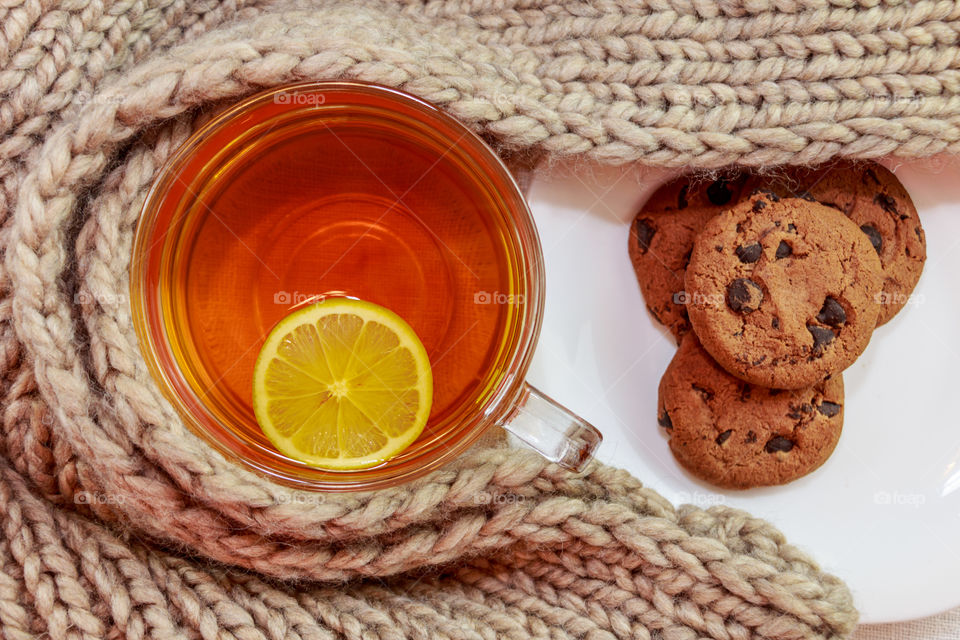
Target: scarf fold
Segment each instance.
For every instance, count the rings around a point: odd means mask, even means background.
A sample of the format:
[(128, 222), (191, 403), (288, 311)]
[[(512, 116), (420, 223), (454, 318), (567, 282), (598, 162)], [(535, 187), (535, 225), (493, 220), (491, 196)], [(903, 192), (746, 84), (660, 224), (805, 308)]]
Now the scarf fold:
[(396, 86), (434, 102), (492, 141), (498, 151), (704, 169), (825, 161), (833, 157), (920, 156), (960, 149), (959, 4), (954, 2), (717, 1), (697, 0), (562, 2), (507, 0), (246, 3), (237, 1), (125, 0), (63, 4), (26, 0), (1, 8), (0, 225), (0, 369), (5, 397), (0, 462), (0, 627), (6, 637), (344, 637), (837, 638), (848, 635), (857, 619), (848, 590), (764, 522), (728, 508), (675, 508), (624, 472), (596, 464), (582, 475), (568, 474), (527, 452), (479, 447), (452, 465), (406, 486), (373, 493), (320, 495), (279, 486), (227, 462), (189, 431), (152, 382), (139, 350), (130, 315), (128, 271), (133, 234), (144, 197), (163, 162), (215, 109), (266, 87), (299, 80), (352, 78)]

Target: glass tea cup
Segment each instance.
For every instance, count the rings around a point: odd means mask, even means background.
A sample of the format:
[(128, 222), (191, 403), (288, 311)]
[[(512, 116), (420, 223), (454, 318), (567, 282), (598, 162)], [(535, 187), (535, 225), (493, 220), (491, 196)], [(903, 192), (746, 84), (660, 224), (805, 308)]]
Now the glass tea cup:
[[(429, 103), (397, 90), (359, 82), (331, 81), (282, 86), (247, 98), (198, 129), (167, 162), (146, 198), (134, 242), (130, 287), (135, 327), (145, 360), (158, 385), (191, 430), (229, 459), (288, 485), (323, 491), (370, 490), (409, 481), (454, 459), (495, 425), (500, 425), (553, 462), (580, 471), (602, 439), (599, 431), (524, 381), (539, 334), (544, 305), (543, 260), (535, 225), (519, 188), (497, 155), (474, 133)], [(347, 471), (315, 468), (279, 453), (256, 426), (251, 400), (253, 364), (269, 330), (293, 309), (332, 296), (351, 296), (377, 303), (397, 313), (411, 325), (427, 348), (434, 374), (434, 405), (422, 436), (403, 452), (371, 468)]]

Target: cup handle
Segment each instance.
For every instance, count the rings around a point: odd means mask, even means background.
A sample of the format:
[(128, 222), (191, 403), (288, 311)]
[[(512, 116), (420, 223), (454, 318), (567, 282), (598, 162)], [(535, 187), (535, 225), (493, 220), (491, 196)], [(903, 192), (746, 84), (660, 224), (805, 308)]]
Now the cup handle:
[(502, 426), (517, 438), (552, 462), (572, 471), (581, 471), (591, 459), (603, 435), (592, 425), (555, 402), (531, 385), (525, 383), (514, 407), (506, 418)]

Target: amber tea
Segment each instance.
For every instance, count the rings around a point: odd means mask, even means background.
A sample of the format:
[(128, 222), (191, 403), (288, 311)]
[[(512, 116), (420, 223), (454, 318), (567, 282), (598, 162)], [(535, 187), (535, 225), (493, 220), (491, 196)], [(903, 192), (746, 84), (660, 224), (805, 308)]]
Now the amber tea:
[(400, 457), (416, 458), (417, 447), (441, 445), (454, 431), (468, 427), (475, 412), (513, 384), (517, 342), (533, 329), (524, 310), (531, 275), (522, 235), (518, 238), (508, 199), (515, 188), (504, 170), (498, 185), (477, 169), (480, 142), (467, 139), (453, 121), (428, 121), (419, 113), (424, 104), (343, 82), (333, 90), (304, 88), (265, 96), (243, 113), (219, 118), (195, 136), (151, 195), (156, 207), (154, 228), (139, 233), (138, 244), (149, 242), (145, 264), (148, 294), (142, 313), (158, 316), (151, 325), (154, 341), (168, 346), (156, 355), (162, 374), (206, 424), (202, 427), (248, 449), (246, 455), (280, 458), (260, 431), (252, 410), (251, 383), (256, 357), (270, 329), (293, 309), (330, 296), (356, 297), (391, 309), (410, 324), (426, 347), (433, 370), (434, 400), (429, 422), (418, 442)]

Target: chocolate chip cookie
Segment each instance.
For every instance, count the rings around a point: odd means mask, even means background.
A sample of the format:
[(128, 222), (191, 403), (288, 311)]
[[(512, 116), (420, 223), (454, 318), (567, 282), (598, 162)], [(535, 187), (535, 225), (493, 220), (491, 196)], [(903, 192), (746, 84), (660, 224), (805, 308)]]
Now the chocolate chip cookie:
[(690, 299), (687, 309), (692, 327), (707, 351), (729, 372), (751, 384), (784, 389), (807, 388), (848, 367), (865, 349), (879, 316), (882, 273), (880, 260), (866, 233), (838, 210), (799, 198), (781, 198), (771, 192), (758, 192), (708, 222), (696, 240), (685, 276), (685, 289)]
[(754, 386), (730, 375), (706, 353), (693, 333), (688, 333), (660, 382), (658, 423), (666, 429), (671, 450), (681, 465), (703, 480), (725, 488), (744, 488), (783, 484), (807, 474), (820, 466), (834, 450), (841, 432), (843, 421), (843, 384), (841, 373), (806, 389), (778, 390)]
[(885, 282), (879, 296), (881, 307), (877, 325), (885, 324), (906, 304), (921, 274), (926, 257), (925, 235), (915, 207), (905, 189), (893, 173), (877, 163), (841, 161), (815, 168), (791, 167), (776, 175), (767, 177), (751, 177), (744, 191), (748, 194), (756, 188), (767, 189), (782, 197), (793, 195), (813, 200), (842, 212), (867, 235), (880, 258)]
[(728, 174), (711, 180), (699, 179), (694, 176), (684, 176), (667, 183), (654, 193), (636, 216), (629, 233), (629, 253), (648, 309), (657, 320), (668, 328), (677, 339), (690, 329), (685, 308), (687, 297), (684, 291), (684, 273), (696, 235), (711, 217), (735, 204), (739, 199), (745, 177)]

